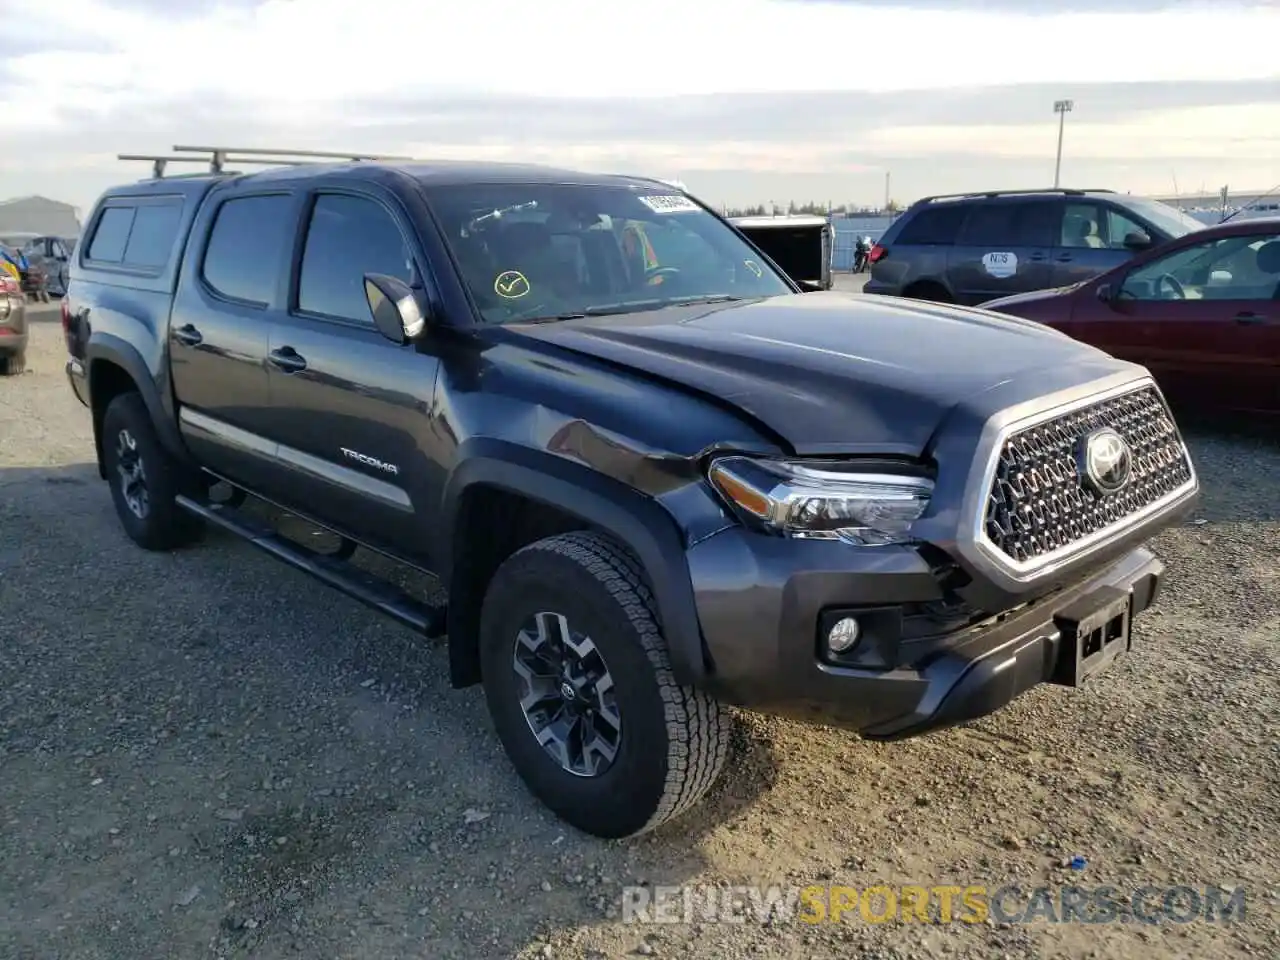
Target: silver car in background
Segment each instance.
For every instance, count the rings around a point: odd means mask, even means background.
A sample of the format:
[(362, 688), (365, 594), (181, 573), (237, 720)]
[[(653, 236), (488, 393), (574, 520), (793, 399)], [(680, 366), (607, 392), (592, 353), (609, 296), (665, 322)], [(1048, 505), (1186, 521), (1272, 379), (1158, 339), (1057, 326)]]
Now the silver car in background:
[(15, 232), (0, 236), (0, 241), (23, 252), (32, 265), (42, 268), (47, 278), (49, 294), (57, 298), (65, 295), (68, 278), (70, 259), (76, 244), (76, 239), (57, 236)]
[(0, 376), (15, 375), (24, 372), (26, 364), (26, 351), (28, 340), (28, 331), (26, 319), (26, 299), (19, 282), (7, 271), (0, 270)]

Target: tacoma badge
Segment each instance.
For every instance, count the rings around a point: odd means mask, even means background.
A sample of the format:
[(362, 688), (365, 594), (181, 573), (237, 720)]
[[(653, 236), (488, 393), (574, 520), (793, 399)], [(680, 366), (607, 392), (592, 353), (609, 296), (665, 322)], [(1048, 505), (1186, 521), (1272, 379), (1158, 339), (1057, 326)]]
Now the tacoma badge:
[(379, 459), (348, 448), (340, 448), (343, 456), (392, 475), (398, 475), (398, 467), (394, 464), (383, 461)]

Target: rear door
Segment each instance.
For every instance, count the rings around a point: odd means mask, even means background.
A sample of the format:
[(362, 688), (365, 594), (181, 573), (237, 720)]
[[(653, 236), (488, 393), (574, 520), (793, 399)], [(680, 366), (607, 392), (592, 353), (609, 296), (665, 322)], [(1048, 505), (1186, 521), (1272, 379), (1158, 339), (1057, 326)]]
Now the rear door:
[(263, 492), (275, 474), (274, 448), (265, 423), (270, 407), (266, 366), (270, 318), (281, 309), (287, 285), (289, 244), (294, 235), (300, 202), (297, 193), (279, 187), (215, 192), (195, 223), (169, 326), (172, 385), (179, 404), (179, 425), (185, 440), (204, 466), (257, 492)]
[(1185, 242), (1131, 270), (1121, 282), (1117, 297), (1111, 305), (1100, 304), (1090, 317), (1077, 316), (1079, 337), (1123, 358), (1147, 365), (1168, 394), (1198, 407), (1241, 410), (1280, 410), (1280, 232), (1239, 235), (1193, 243)]
[(1050, 259), (1056, 225), (1054, 201), (1041, 198), (1018, 199), (997, 199), (973, 205), (948, 260), (947, 275), (948, 283), (959, 304), (976, 304), (999, 297), (1051, 287), (1052, 273)]

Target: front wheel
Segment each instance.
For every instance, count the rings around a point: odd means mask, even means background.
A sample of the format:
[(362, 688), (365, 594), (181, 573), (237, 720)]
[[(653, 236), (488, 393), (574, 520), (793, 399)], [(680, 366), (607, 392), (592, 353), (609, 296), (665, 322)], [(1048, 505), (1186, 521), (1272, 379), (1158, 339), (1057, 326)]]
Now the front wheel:
[(712, 697), (676, 682), (654, 612), (654, 601), (635, 560), (615, 542), (599, 534), (580, 532), (548, 538), (519, 550), (498, 569), (487, 591), (481, 625), (482, 674), (489, 710), (509, 758), (532, 792), (559, 816), (578, 829), (603, 838), (619, 838), (648, 831), (690, 809), (716, 781), (728, 749), (729, 719)]

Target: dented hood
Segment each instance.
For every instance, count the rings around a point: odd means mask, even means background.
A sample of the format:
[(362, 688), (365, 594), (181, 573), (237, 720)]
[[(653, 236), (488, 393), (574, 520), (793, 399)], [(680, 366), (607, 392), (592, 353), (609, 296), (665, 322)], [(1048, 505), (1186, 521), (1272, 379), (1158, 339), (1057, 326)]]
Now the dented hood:
[(1036, 373), (1074, 366), (1114, 365), (1109, 356), (1039, 324), (976, 310), (881, 297), (823, 291), (727, 304), (673, 307), (629, 314), (510, 326), (508, 330), (568, 350), (615, 363), (729, 403), (772, 430), (800, 454), (870, 453), (919, 456), (947, 414), (957, 405), (1017, 378), (1027, 380), (1029, 397), (1036, 395)]

